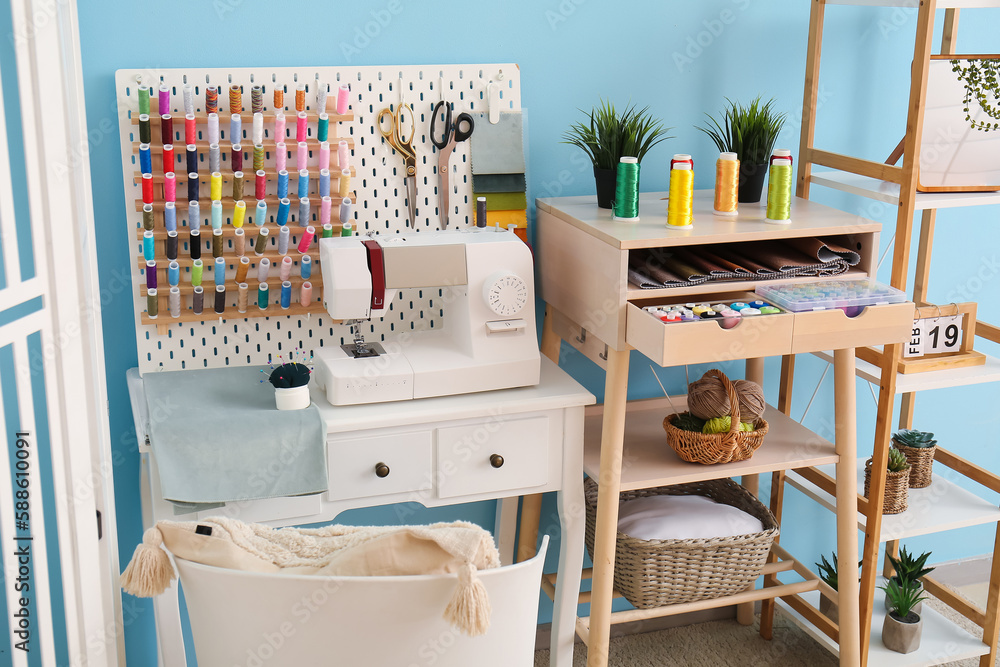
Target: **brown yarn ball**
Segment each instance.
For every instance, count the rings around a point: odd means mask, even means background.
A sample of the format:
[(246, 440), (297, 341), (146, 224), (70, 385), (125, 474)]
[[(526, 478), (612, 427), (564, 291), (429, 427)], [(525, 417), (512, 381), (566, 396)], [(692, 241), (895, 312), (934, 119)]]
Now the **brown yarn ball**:
[[(706, 420), (729, 415), (731, 408), (729, 398), (721, 380), (708, 372), (701, 379), (689, 384), (688, 391), (688, 410), (695, 416)], [(765, 405), (763, 390), (757, 383), (745, 380), (737, 380), (732, 383), (740, 399), (740, 417), (742, 421), (752, 422), (762, 415)]]

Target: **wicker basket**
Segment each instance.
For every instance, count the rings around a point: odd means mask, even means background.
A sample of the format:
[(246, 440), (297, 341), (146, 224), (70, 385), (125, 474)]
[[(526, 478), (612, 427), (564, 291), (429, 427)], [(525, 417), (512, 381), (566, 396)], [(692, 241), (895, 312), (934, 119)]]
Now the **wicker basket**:
[(749, 459), (761, 445), (768, 430), (768, 422), (761, 417), (753, 422), (755, 430), (751, 432), (740, 431), (740, 411), (738, 394), (729, 379), (720, 371), (713, 369), (706, 374), (713, 374), (720, 379), (729, 397), (731, 422), (730, 431), (724, 433), (706, 434), (681, 429), (675, 426), (673, 422), (679, 415), (675, 414), (668, 415), (663, 421), (667, 442), (683, 461), (695, 463), (710, 464), (735, 462)]
[[(747, 590), (760, 575), (773, 541), (779, 532), (777, 521), (767, 507), (742, 487), (729, 479), (714, 480), (624, 492), (620, 493), (620, 502), (642, 497), (661, 495), (700, 495), (709, 497), (720, 503), (736, 507), (759, 519), (765, 528), (762, 532), (721, 538), (677, 540), (641, 540), (617, 532), (614, 580), (616, 589), (635, 607), (644, 609), (721, 597)], [(586, 527), (586, 545), (592, 558), (594, 549), (598, 484), (587, 478), (585, 485), (587, 518)]]
[(893, 446), (904, 454), (910, 466), (909, 477), (909, 488), (924, 488), (930, 485), (932, 481), (932, 468), (936, 450), (936, 446), (928, 448), (917, 448), (906, 446), (893, 439)]
[[(907, 467), (904, 471), (886, 473), (886, 479), (882, 514), (897, 514), (906, 511), (908, 504), (908, 498), (909, 478), (911, 467)], [(870, 457), (865, 463), (864, 496), (868, 498), (870, 487), (872, 461)]]

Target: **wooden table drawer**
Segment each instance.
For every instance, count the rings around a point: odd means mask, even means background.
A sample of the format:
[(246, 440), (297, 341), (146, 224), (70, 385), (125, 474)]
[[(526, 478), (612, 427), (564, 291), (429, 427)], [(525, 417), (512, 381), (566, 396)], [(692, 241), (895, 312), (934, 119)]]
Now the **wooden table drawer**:
[[(331, 500), (336, 500), (421, 491), (426, 491), (432, 487), (432, 434), (430, 430), (405, 433), (398, 433), (366, 437), (333, 438), (329, 439), (328, 464), (330, 489), (329, 496)], [(380, 463), (388, 467), (386, 476), (381, 477), (375, 472)]]
[(856, 317), (849, 317), (839, 308), (816, 311), (795, 312), (792, 342), (792, 353), (798, 353), (905, 342), (910, 337), (914, 315), (914, 305), (911, 301), (902, 303), (868, 306)]

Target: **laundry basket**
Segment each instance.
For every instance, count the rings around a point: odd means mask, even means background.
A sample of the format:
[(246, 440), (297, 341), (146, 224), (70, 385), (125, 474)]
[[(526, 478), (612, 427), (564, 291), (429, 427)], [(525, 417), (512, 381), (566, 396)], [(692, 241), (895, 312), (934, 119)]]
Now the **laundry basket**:
[(539, 586), (548, 542), (546, 535), (535, 558), (516, 564), (477, 572), (488, 592), (492, 608), (490, 627), (485, 635), (468, 638), (441, 617), (456, 588), (458, 575), (343, 577), (248, 572), (208, 566), (176, 558), (176, 565), (184, 592), (199, 666), (211, 667), (249, 664), (291, 666), (301, 665), (400, 666), (433, 664), (438, 667), (508, 667), (533, 663)]

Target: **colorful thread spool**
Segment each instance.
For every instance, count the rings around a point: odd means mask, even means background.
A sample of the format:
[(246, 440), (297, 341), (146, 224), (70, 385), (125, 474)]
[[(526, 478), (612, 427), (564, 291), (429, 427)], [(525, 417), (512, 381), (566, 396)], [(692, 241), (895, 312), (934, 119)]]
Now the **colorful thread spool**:
[(187, 197), (188, 201), (197, 201), (200, 197), (200, 180), (197, 172), (192, 171), (188, 173), (187, 186)]
[(353, 224), (350, 221), (342, 223), (341, 236), (344, 237), (349, 237), (353, 235)]
[(330, 173), (329, 169), (323, 169), (320, 171), (319, 190), (320, 197), (325, 197), (330, 195)]
[(261, 199), (257, 201), (254, 219), (254, 223), (258, 225), (264, 225), (267, 221), (267, 204), (265, 200)]
[(283, 97), (284, 91), (282, 87), (278, 86), (273, 91), (273, 107), (276, 111), (284, 108), (284, 99)]
[(262, 227), (259, 231), (254, 248), (255, 254), (259, 256), (263, 255), (266, 250), (269, 237), (269, 231), (267, 227)]
[(262, 113), (263, 109), (263, 95), (261, 85), (253, 85), (251, 89), (251, 103), (252, 113), (257, 114)]
[(308, 198), (299, 198), (298, 219), (300, 226), (304, 226), (311, 220), (310, 201)]
[(350, 149), (347, 141), (341, 140), (338, 144), (338, 166), (341, 170), (350, 168)]
[(289, 177), (288, 171), (283, 169), (278, 171), (277, 195), (280, 200), (288, 197)]
[(182, 92), (185, 114), (194, 114), (195, 111), (194, 106), (194, 92), (193, 88), (189, 83), (183, 86)]
[(268, 284), (261, 282), (258, 287), (258, 308), (261, 310), (266, 310), (268, 306)]
[(330, 238), (334, 236), (333, 224), (329, 222), (323, 224), (322, 229), (322, 238)]
[(200, 202), (195, 198), (194, 200), (189, 200), (187, 213), (188, 225), (192, 227), (196, 226), (200, 226), (202, 222), (200, 210)]
[(147, 145), (151, 143), (151, 134), (150, 119), (148, 114), (141, 114), (139, 117), (139, 136), (140, 144), (145, 144)]
[(138, 108), (139, 114), (143, 114), (148, 115), (150, 112), (150, 90), (148, 86), (144, 85), (140, 85), (137, 90), (138, 96)]
[(147, 290), (147, 315), (149, 319), (156, 319), (158, 315), (158, 296), (156, 288)]
[(155, 225), (155, 218), (152, 203), (143, 204), (142, 216), (143, 222), (143, 226), (145, 230), (152, 230)]
[(164, 200), (168, 202), (176, 202), (176, 178), (174, 172), (167, 172), (164, 176)]
[(143, 254), (146, 261), (148, 262), (155, 259), (155, 242), (154, 233), (149, 230), (145, 230), (143, 234)]
[(145, 267), (145, 274), (147, 290), (155, 290), (157, 286), (157, 266), (155, 260), (147, 260)]
[(215, 143), (209, 145), (209, 169), (210, 173), (221, 172), (221, 152), (219, 144)]
[(223, 230), (219, 229), (213, 229), (212, 243), (213, 257), (218, 259), (222, 257), (224, 252), (224, 243)]
[(213, 229), (222, 229), (222, 215), (223, 211), (222, 202), (218, 200), (214, 200), (211, 205), (211, 225)]
[(242, 92), (240, 84), (232, 84), (229, 89), (229, 110), (231, 114), (240, 114), (242, 111)]
[(477, 197), (476, 214), (476, 226), (479, 228), (485, 228), (487, 225), (487, 204), (486, 197)]
[(627, 222), (634, 222), (639, 220), (638, 208), (640, 165), (636, 157), (625, 156), (620, 158), (617, 173), (615, 199), (613, 207), (613, 220)]
[(200, 237), (200, 229), (197, 227), (193, 227), (189, 229), (189, 252), (192, 260), (196, 260), (200, 259), (202, 251), (202, 243)]
[(266, 186), (267, 182), (266, 173), (263, 169), (257, 169), (255, 175), (255, 198), (258, 200), (264, 200), (266, 196)]
[(790, 214), (792, 194), (793, 170), (793, 160), (789, 149), (777, 149), (770, 159), (770, 163), (767, 202), (765, 222), (775, 224), (791, 224)]
[(234, 172), (241, 172), (243, 165), (243, 152), (240, 144), (236, 143), (231, 145), (231, 152), (230, 163), (231, 167)]
[(283, 281), (281, 286), (280, 299), (280, 305), (282, 309), (287, 309), (290, 307), (291, 297), (291, 282), (287, 281)]
[(350, 198), (344, 198), (341, 203), (339, 214), (339, 218), (342, 225), (349, 224), (352, 214), (352, 202)]
[(304, 111), (299, 111), (296, 117), (296, 142), (307, 142), (308, 118), (307, 113)]
[(332, 199), (328, 196), (323, 196), (321, 199), (321, 203), (319, 220), (320, 224), (324, 227), (330, 223), (330, 219), (332, 206)]
[(283, 142), (277, 142), (275, 148), (275, 168), (278, 173), (285, 172), (287, 173), (287, 161), (288, 153), (286, 144)]
[(204, 303), (204, 289), (201, 285), (193, 287), (192, 306), (192, 312), (197, 315), (202, 315)]
[(175, 229), (167, 232), (167, 237), (165, 241), (165, 249), (167, 260), (176, 260), (178, 251), (178, 233)]
[(195, 173), (197, 176), (198, 168), (198, 157), (197, 146), (193, 144), (188, 144), (186, 147), (186, 163), (187, 173)]
[(330, 166), (330, 148), (328, 142), (320, 142), (319, 161), (318, 165), (321, 170), (326, 169), (328, 170)]
[(307, 168), (308, 164), (308, 146), (306, 142), (302, 141), (297, 143), (297, 149), (296, 164), (299, 169)]
[(739, 312), (728, 308), (720, 311), (721, 319), (721, 326), (725, 329), (730, 329), (736, 326), (742, 319)]
[(233, 179), (233, 183), (232, 196), (234, 200), (242, 200), (244, 193), (244, 173), (238, 170), (234, 172)]
[(764, 315), (773, 314), (777, 314), (782, 313), (780, 309), (776, 307), (768, 305), (769, 306), (764, 306), (759, 309), (761, 314)]
[(248, 305), (248, 284), (244, 282), (240, 282), (238, 285), (238, 312), (245, 313)]
[(242, 199), (236, 202), (234, 209), (232, 224), (234, 228), (240, 228), (243, 226), (246, 212), (246, 204)]
[(205, 103), (206, 113), (212, 114), (218, 111), (218, 86), (207, 86), (205, 90)]
[(270, 267), (270, 262), (268, 258), (264, 257), (259, 261), (257, 271), (257, 276), (258, 282), (263, 283), (267, 281)]
[(234, 251), (237, 257), (243, 257), (246, 253), (246, 240), (245, 229), (239, 228), (234, 230)]
[(316, 102), (316, 109), (320, 112), (325, 112), (327, 106), (329, 89), (328, 85), (317, 81)]
[(309, 172), (305, 169), (300, 169), (298, 172), (297, 187), (298, 198), (307, 198), (309, 194)]
[(217, 113), (210, 113), (207, 118), (208, 140), (210, 144), (218, 144), (220, 139), (219, 121), (219, 117)]
[(281, 142), (284, 146), (284, 141), (287, 137), (286, 128), (286, 119), (285, 114), (279, 111), (275, 117), (275, 133), (274, 137), (277, 142)]
[(287, 253), (290, 236), (290, 229), (286, 226), (279, 227), (278, 248), (279, 254), (284, 255)]
[(152, 168), (151, 151), (149, 143), (141, 143), (139, 148), (140, 158), (140, 170), (142, 174), (152, 174)]
[(741, 316), (744, 317), (758, 316), (761, 315), (761, 311), (759, 309), (751, 307), (747, 307), (739, 311)]
[(311, 277), (312, 261), (310, 255), (303, 255), (300, 259), (300, 276), (303, 280), (307, 280)]
[(191, 282), (193, 286), (199, 286), (202, 284), (203, 276), (203, 262), (200, 258), (192, 261), (191, 276)]
[(179, 283), (179, 265), (177, 261), (170, 261), (168, 265), (168, 282), (170, 286), (177, 286)]
[(158, 100), (159, 104), (158, 111), (162, 117), (166, 112), (168, 115), (171, 110), (170, 104), (171, 104), (170, 100), (171, 94), (170, 87), (164, 83), (160, 83), (158, 91)]
[(226, 278), (226, 263), (223, 257), (220, 256), (215, 258), (213, 268), (213, 278), (216, 285), (224, 285)]
[(693, 161), (690, 155), (682, 154), (677, 154), (671, 161), (669, 196), (667, 211), (667, 222), (669, 227), (676, 228), (690, 228), (693, 223)]
[(296, 85), (295, 98), (295, 107), (297, 112), (305, 112), (305, 83), (300, 83)]
[(165, 145), (172, 144), (173, 137), (172, 116), (169, 114), (162, 114), (160, 126), (161, 130), (161, 143)]
[(255, 172), (263, 169), (264, 163), (264, 148), (262, 144), (258, 144), (253, 146), (253, 168)]
[(309, 225), (302, 234), (298, 247), (298, 251), (304, 255), (309, 249), (315, 235), (315, 229), (313, 226)]
[(250, 262), (249, 258), (245, 256), (241, 256), (237, 265), (235, 280), (238, 283), (245, 281), (250, 266)]
[(304, 307), (308, 307), (312, 301), (312, 286), (311, 282), (305, 281), (300, 285), (300, 304)]
[(144, 204), (152, 204), (154, 198), (153, 191), (153, 179), (152, 174), (142, 174), (141, 182), (142, 198)]
[(167, 144), (163, 146), (162, 166), (165, 173), (173, 171), (176, 163), (174, 149), (172, 144)]
[(223, 283), (222, 285), (217, 285), (215, 289), (215, 294), (214, 311), (218, 314), (223, 314), (225, 310), (226, 287)]
[(177, 229), (176, 218), (176, 202), (166, 202), (164, 205), (164, 228), (168, 231), (173, 231)]
[(216, 171), (211, 173), (210, 180), (210, 199), (214, 202), (221, 201), (222, 191), (222, 176), (220, 172)]
[(348, 85), (344, 84), (338, 89), (337, 108), (337, 113), (340, 115), (344, 115), (348, 112), (349, 104), (348, 96), (349, 96), (350, 89)]
[(349, 170), (345, 169), (340, 173), (339, 186), (339, 194), (341, 198), (346, 198), (350, 193), (350, 183), (351, 179)]
[(735, 152), (721, 152), (716, 164), (716, 177), (713, 212), (716, 216), (732, 217), (737, 215), (738, 203), (738, 190), (740, 162)]
[(279, 268), (279, 279), (283, 282), (289, 280), (291, 270), (293, 263), (293, 261), (291, 257), (286, 256), (282, 258)]
[(175, 286), (171, 286), (169, 290), (168, 301), (170, 315), (174, 318), (179, 318), (180, 314), (180, 294), (179, 287)]
[(317, 140), (321, 142), (328, 141), (329, 115), (325, 112), (321, 112), (318, 117), (317, 136)]
[(191, 145), (195, 144), (197, 140), (196, 121), (195, 115), (192, 112), (185, 115), (185, 145)]
[(290, 207), (290, 200), (286, 197), (281, 199), (280, 200), (276, 220), (276, 224), (280, 226), (286, 225), (288, 220)]

